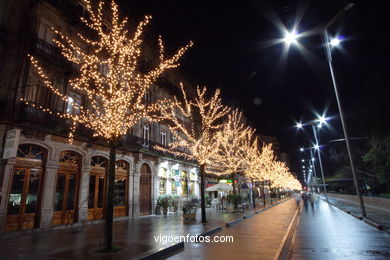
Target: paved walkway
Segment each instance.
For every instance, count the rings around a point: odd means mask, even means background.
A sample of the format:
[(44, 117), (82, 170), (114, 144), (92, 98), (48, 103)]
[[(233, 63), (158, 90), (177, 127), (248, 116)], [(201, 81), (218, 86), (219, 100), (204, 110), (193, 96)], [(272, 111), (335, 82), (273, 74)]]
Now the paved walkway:
[[(388, 229), (390, 229), (390, 209), (377, 206), (378, 205), (371, 205), (369, 201), (368, 201), (363, 197), (364, 202), (366, 211), (367, 217), (381, 224)], [(360, 207), (357, 200), (351, 200), (346, 197), (346, 198), (335, 197), (330, 194), (328, 196), (329, 202), (346, 211), (352, 212), (357, 215), (361, 215)], [(324, 195), (321, 197), (325, 199)]]
[(178, 214), (150, 216), (118, 221), (114, 222), (114, 244), (121, 245), (127, 248), (127, 251), (116, 255), (103, 257), (92, 256), (88, 255), (88, 251), (103, 245), (103, 224), (93, 224), (85, 226), (82, 230), (58, 230), (21, 235), (13, 238), (0, 238), (0, 259), (70, 259), (135, 259), (146, 252), (155, 251), (167, 247), (167, 244), (156, 243), (154, 236), (163, 235), (173, 235), (200, 234), (218, 225), (225, 225), (225, 223), (241, 217), (242, 219), (243, 213), (233, 213), (226, 211), (220, 211), (208, 209), (207, 212), (208, 224), (199, 224), (201, 215), (199, 210), (197, 216), (198, 222), (194, 224), (183, 224), (182, 216)]
[(386, 232), (379, 231), (360, 220), (319, 199), (315, 203), (305, 202), (298, 226), (296, 230), (295, 239), (292, 250), (290, 252), (290, 259), (296, 260), (315, 259), (328, 260), (343, 259), (390, 259), (390, 237)]
[(170, 260), (191, 259), (222, 259), (226, 260), (233, 259), (243, 259), (247, 260), (254, 259), (258, 260), (265, 259), (273, 259), (274, 256), (290, 223), (293, 216), (297, 209), (296, 201), (291, 199), (237, 224), (231, 228), (222, 229), (224, 231), (214, 234), (217, 236), (233, 236), (235, 242), (231, 243), (189, 243), (185, 245), (185, 249), (179, 253), (166, 258)]

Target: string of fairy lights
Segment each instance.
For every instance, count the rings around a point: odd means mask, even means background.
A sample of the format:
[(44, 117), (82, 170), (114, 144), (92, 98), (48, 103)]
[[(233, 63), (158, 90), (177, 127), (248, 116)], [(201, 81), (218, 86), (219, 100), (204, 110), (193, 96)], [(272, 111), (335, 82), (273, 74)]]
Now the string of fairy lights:
[[(195, 97), (189, 99), (182, 83), (180, 85), (182, 92), (183, 100), (179, 102), (176, 96), (160, 115), (159, 119), (169, 123), (170, 130), (175, 137), (175, 141), (171, 143), (167, 147), (155, 146), (156, 149), (173, 153), (178, 156), (182, 156), (197, 161), (205, 166), (205, 172), (200, 174), (208, 173), (219, 175), (224, 175), (228, 174), (233, 175), (239, 172), (244, 173), (246, 177), (250, 178), (257, 181), (268, 180), (272, 187), (294, 190), (300, 190), (302, 187), (300, 183), (290, 171), (286, 164), (277, 160), (271, 144), (263, 144), (259, 149), (259, 141), (255, 134), (255, 129), (247, 125), (242, 112), (237, 109), (231, 109), (223, 104), (220, 95), (219, 89), (208, 99), (206, 93), (207, 89), (198, 87)], [(182, 115), (192, 123), (188, 128), (186, 123), (179, 119)]]
[[(85, 96), (85, 105), (80, 105), (73, 101), (65, 94), (55, 87), (40, 65), (36, 58), (29, 56), (31, 63), (47, 88), (62, 100), (76, 109), (80, 113), (55, 113), (59, 117), (71, 120), (72, 124), (69, 135), (71, 141), (78, 125), (82, 125), (92, 130), (94, 136), (102, 137), (108, 141), (123, 136), (138, 122), (142, 119), (154, 120), (150, 115), (159, 111), (169, 101), (165, 100), (159, 100), (154, 103), (144, 101), (144, 96), (159, 76), (168, 69), (175, 68), (181, 65), (177, 62), (193, 44), (192, 42), (181, 48), (171, 57), (166, 58), (162, 38), (158, 38), (160, 64), (146, 73), (141, 73), (137, 70), (142, 53), (141, 48), (143, 41), (142, 37), (146, 26), (151, 22), (151, 16), (146, 16), (138, 25), (132, 38), (129, 37), (127, 18), (123, 19), (119, 18), (119, 10), (115, 1), (111, 1), (111, 18), (110, 27), (107, 31), (106, 21), (103, 13), (104, 1), (99, 2), (95, 11), (90, 0), (85, 0), (87, 18), (80, 18), (84, 25), (94, 32), (96, 39), (91, 39), (81, 33), (77, 33), (78, 45), (74, 40), (53, 28), (57, 38), (53, 40), (67, 60), (78, 67), (78, 71), (69, 82), (71, 89), (78, 91)], [(26, 99), (22, 99), (26, 103), (51, 114), (54, 113), (51, 109), (36, 105)]]
[(109, 20), (104, 13), (105, 1), (99, 1), (95, 8), (89, 0), (84, 0), (87, 16), (80, 20), (93, 33), (95, 37), (77, 32), (77, 41), (52, 27), (57, 37), (53, 41), (66, 59), (77, 67), (77, 71), (69, 81), (70, 88), (79, 92), (86, 98), (83, 104), (79, 104), (56, 87), (34, 56), (29, 56), (30, 61), (37, 72), (45, 87), (61, 100), (74, 108), (77, 113), (61, 113), (34, 103), (26, 99), (22, 99), (25, 103), (43, 111), (72, 121), (68, 139), (73, 140), (77, 126), (81, 125), (93, 131), (93, 135), (109, 140), (115, 140), (124, 135), (141, 120), (168, 122), (169, 128), (175, 138), (167, 147), (156, 146), (157, 149), (195, 160), (208, 172), (221, 175), (242, 172), (248, 177), (257, 180), (269, 180), (272, 186), (288, 189), (301, 189), (301, 185), (295, 178), (285, 164), (277, 160), (271, 145), (259, 144), (259, 140), (255, 136), (255, 129), (247, 125), (242, 112), (237, 109), (232, 109), (222, 103), (221, 93), (219, 89), (210, 95), (205, 87), (197, 87), (195, 95), (187, 95), (184, 85), (180, 83), (182, 98), (163, 99), (145, 103), (144, 96), (164, 71), (180, 66), (179, 60), (194, 43), (190, 42), (170, 57), (166, 57), (162, 36), (158, 37), (159, 64), (143, 74), (138, 69), (142, 54), (143, 36), (146, 26), (151, 22), (152, 16), (145, 16), (136, 28), (132, 38), (129, 35), (127, 18), (120, 18), (118, 6), (115, 1), (111, 1)]

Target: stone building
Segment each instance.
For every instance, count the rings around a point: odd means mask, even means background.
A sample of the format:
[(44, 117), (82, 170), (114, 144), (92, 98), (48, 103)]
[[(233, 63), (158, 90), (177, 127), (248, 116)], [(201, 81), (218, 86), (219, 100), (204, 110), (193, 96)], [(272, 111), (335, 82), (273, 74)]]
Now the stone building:
[[(103, 141), (92, 137), (86, 128), (77, 130), (74, 143), (70, 144), (66, 136), (69, 131), (69, 122), (24, 104), (19, 98), (24, 98), (38, 105), (43, 105), (59, 112), (74, 113), (73, 107), (60, 100), (46, 89), (28, 62), (27, 55), (31, 54), (39, 60), (57, 88), (68, 96), (74, 102), (83, 103), (83, 95), (70, 88), (67, 82), (74, 72), (74, 66), (63, 59), (52, 41), (54, 36), (51, 27), (61, 30), (64, 34), (71, 35), (82, 29), (79, 19), (84, 13), (83, 1), (73, 0), (21, 0), (15, 1), (7, 0), (0, 3), (0, 60), (2, 65), (0, 69), (0, 99), (1, 111), (0, 118), (1, 152), (2, 156), (0, 176), (0, 232), (6, 232), (35, 229), (46, 230), (54, 228), (100, 221), (104, 218), (106, 179), (109, 149)], [(114, 214), (116, 218), (123, 218), (154, 214), (158, 196), (162, 194), (170, 194), (199, 196), (198, 166), (194, 163), (154, 149), (154, 145), (167, 145), (173, 138), (166, 125), (144, 121), (137, 124), (121, 142), (117, 152), (115, 187), (115, 203)], [(145, 101), (171, 96), (178, 93), (177, 81), (180, 76), (173, 73), (166, 73), (145, 96)], [(153, 53), (147, 52), (145, 56), (145, 64), (151, 63), (154, 57)]]

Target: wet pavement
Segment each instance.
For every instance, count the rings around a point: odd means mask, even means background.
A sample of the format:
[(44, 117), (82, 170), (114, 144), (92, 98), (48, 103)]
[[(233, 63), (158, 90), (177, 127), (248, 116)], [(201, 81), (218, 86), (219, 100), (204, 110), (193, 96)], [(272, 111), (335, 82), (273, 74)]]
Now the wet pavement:
[(298, 226), (296, 230), (295, 239), (291, 250), (289, 259), (297, 259), (301, 260), (310, 259), (327, 259), (331, 260), (340, 259), (390, 259), (390, 235), (383, 231), (379, 231), (374, 228), (333, 206), (319, 199), (312, 204), (308, 200), (304, 205)]
[(126, 251), (120, 254), (108, 256), (90, 256), (87, 251), (103, 246), (103, 224), (93, 224), (85, 226), (83, 229), (67, 230), (58, 230), (26, 234), (12, 238), (0, 238), (0, 259), (44, 259), (135, 259), (147, 252), (153, 252), (166, 247), (170, 245), (155, 242), (154, 236), (163, 235), (173, 235), (200, 234), (218, 225), (224, 226), (226, 222), (242, 217), (243, 213), (233, 213), (226, 211), (220, 211), (207, 209), (208, 224), (200, 224), (200, 211), (197, 215), (198, 221), (194, 224), (183, 224), (183, 220), (181, 215), (177, 214), (150, 216), (118, 221), (114, 222), (114, 244), (119, 245), (126, 248)]
[[(373, 205), (367, 200), (363, 197), (365, 207), (366, 211), (367, 217), (375, 221), (376, 222), (381, 224), (388, 229), (390, 229), (390, 208), (380, 207), (377, 205)], [(352, 212), (357, 215), (361, 215), (360, 207), (357, 200), (352, 200), (347, 197), (343, 198), (337, 197), (330, 194), (328, 196), (329, 202), (342, 209), (348, 212)], [(320, 196), (325, 199), (324, 195)]]
[(215, 234), (215, 236), (233, 236), (234, 243), (187, 243), (184, 250), (169, 257), (167, 259), (171, 260), (190, 259), (243, 259), (247, 260), (252, 259), (273, 259), (276, 252), (279, 247), (293, 216), (297, 209), (297, 205), (295, 201), (291, 199), (258, 214), (237, 224), (231, 228), (225, 228), (220, 232)]

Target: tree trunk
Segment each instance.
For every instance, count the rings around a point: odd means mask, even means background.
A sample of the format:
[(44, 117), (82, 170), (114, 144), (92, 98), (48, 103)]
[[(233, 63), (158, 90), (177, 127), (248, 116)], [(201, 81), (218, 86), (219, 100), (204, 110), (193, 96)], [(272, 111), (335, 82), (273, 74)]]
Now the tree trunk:
[(206, 215), (206, 210), (205, 193), (205, 185), (204, 180), (205, 166), (206, 165), (202, 164), (200, 166), (200, 174), (201, 180), (200, 184), (201, 196), (201, 221), (202, 223), (206, 223), (207, 222)]
[(231, 176), (233, 183), (233, 189), (234, 205), (234, 211), (237, 211), (238, 207), (237, 193), (237, 189), (235, 183), (235, 174), (233, 173), (232, 172)]
[(110, 140), (110, 151), (109, 166), (107, 182), (108, 183), (106, 193), (105, 217), (104, 236), (104, 248), (106, 252), (112, 251), (113, 247), (113, 222), (114, 200), (114, 190), (115, 174), (116, 152), (116, 140)]
[(265, 191), (265, 179), (263, 182), (263, 205), (265, 208), (266, 204)]
[(252, 188), (252, 196), (253, 204), (253, 208), (256, 208), (255, 199), (254, 187), (254, 183), (253, 178), (251, 178)]

